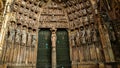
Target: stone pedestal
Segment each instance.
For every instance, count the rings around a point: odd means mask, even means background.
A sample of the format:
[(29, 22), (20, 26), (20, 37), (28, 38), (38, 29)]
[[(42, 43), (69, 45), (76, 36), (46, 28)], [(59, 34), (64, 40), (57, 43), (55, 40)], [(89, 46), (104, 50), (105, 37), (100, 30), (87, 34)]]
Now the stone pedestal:
[(104, 63), (99, 63), (99, 68), (105, 68)]

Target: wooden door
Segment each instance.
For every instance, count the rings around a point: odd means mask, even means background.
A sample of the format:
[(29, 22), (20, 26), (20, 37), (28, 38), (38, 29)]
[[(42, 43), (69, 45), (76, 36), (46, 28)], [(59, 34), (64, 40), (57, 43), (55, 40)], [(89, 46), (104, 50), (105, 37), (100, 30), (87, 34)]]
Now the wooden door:
[(38, 46), (37, 59), (37, 68), (51, 68), (51, 33), (49, 29), (42, 29), (39, 31), (38, 42)]
[(57, 53), (56, 51), (57, 54), (57, 68), (71, 68), (70, 58), (69, 49), (69, 45), (68, 34), (66, 30), (58, 29), (56, 33), (57, 35), (56, 48)]

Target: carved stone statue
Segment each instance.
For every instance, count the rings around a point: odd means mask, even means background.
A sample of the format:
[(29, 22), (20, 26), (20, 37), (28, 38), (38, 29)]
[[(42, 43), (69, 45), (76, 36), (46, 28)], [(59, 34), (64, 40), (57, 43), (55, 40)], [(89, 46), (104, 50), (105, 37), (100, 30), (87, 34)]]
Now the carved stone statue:
[(89, 26), (90, 25), (87, 25), (85, 26), (86, 30), (86, 41), (89, 45), (91, 42), (91, 32)]
[(9, 36), (8, 40), (10, 41), (14, 40), (15, 34), (15, 24), (12, 20), (12, 22), (10, 22), (9, 29)]
[(97, 36), (97, 32), (95, 27), (93, 23), (91, 25), (91, 38), (92, 42), (97, 42), (98, 41)]
[(6, 8), (6, 13), (9, 13), (11, 11), (10, 8), (11, 5), (8, 1)]
[(93, 9), (95, 9), (95, 13), (97, 14), (97, 0), (90, 0), (92, 5)]
[(32, 29), (28, 29), (28, 35), (27, 42), (27, 46), (31, 46), (32, 40), (32, 33), (31, 35), (32, 30), (31, 32)]
[[(51, 39), (52, 45), (52, 68), (56, 68), (57, 63), (55, 62), (57, 62), (56, 57), (56, 42), (57, 36), (56, 35), (56, 31), (52, 31)], [(54, 27), (53, 29), (55, 29)]]
[(80, 40), (79, 42), (80, 37), (79, 32), (77, 29), (76, 36), (76, 45), (79, 46), (80, 46)]
[(16, 43), (19, 43), (20, 45), (21, 35), (21, 25), (17, 25), (16, 34), (16, 38), (15, 39)]
[(71, 34), (71, 45), (74, 46), (75, 46), (75, 35), (73, 34)]
[(57, 40), (56, 34), (57, 33), (53, 32), (51, 38), (52, 43), (52, 47), (55, 48), (56, 46), (56, 38)]
[(84, 27), (80, 27), (80, 44), (86, 44), (85, 36), (85, 32)]
[(26, 45), (27, 36), (26, 27), (24, 26), (22, 30), (22, 45)]
[(34, 29), (32, 37), (32, 47), (35, 47), (37, 43), (36, 44), (37, 40), (36, 31)]

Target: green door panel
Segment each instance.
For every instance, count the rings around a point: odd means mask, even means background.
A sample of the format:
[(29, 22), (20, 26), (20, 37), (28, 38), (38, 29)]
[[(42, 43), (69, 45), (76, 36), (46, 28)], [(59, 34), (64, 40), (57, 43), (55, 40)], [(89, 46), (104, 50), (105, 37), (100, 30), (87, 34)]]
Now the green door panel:
[(45, 29), (41, 29), (39, 32), (38, 41), (38, 46), (37, 59), (37, 68), (51, 68), (51, 32), (49, 30)]
[(56, 44), (57, 44), (56, 48), (57, 52), (57, 68), (71, 68), (70, 58), (69, 51), (69, 45), (68, 34), (66, 30), (57, 30), (57, 34), (56, 32), (57, 36), (57, 39)]

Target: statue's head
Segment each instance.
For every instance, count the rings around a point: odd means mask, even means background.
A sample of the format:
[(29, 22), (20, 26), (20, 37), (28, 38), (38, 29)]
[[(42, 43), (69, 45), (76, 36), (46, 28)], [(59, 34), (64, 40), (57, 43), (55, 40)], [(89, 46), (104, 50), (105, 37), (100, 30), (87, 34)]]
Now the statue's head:
[(27, 28), (24, 24), (23, 27), (24, 30)]
[(86, 29), (89, 29), (89, 25), (87, 23), (85, 26)]
[(84, 27), (82, 26), (80, 26), (80, 30), (83, 31), (84, 29)]
[(91, 26), (94, 26), (94, 23), (91, 23)]
[(36, 29), (33, 29), (33, 32), (36, 32)]
[(14, 21), (10, 21), (10, 25), (13, 26), (15, 26), (15, 22)]
[(32, 28), (30, 27), (28, 27), (28, 32), (31, 32), (32, 30)]

